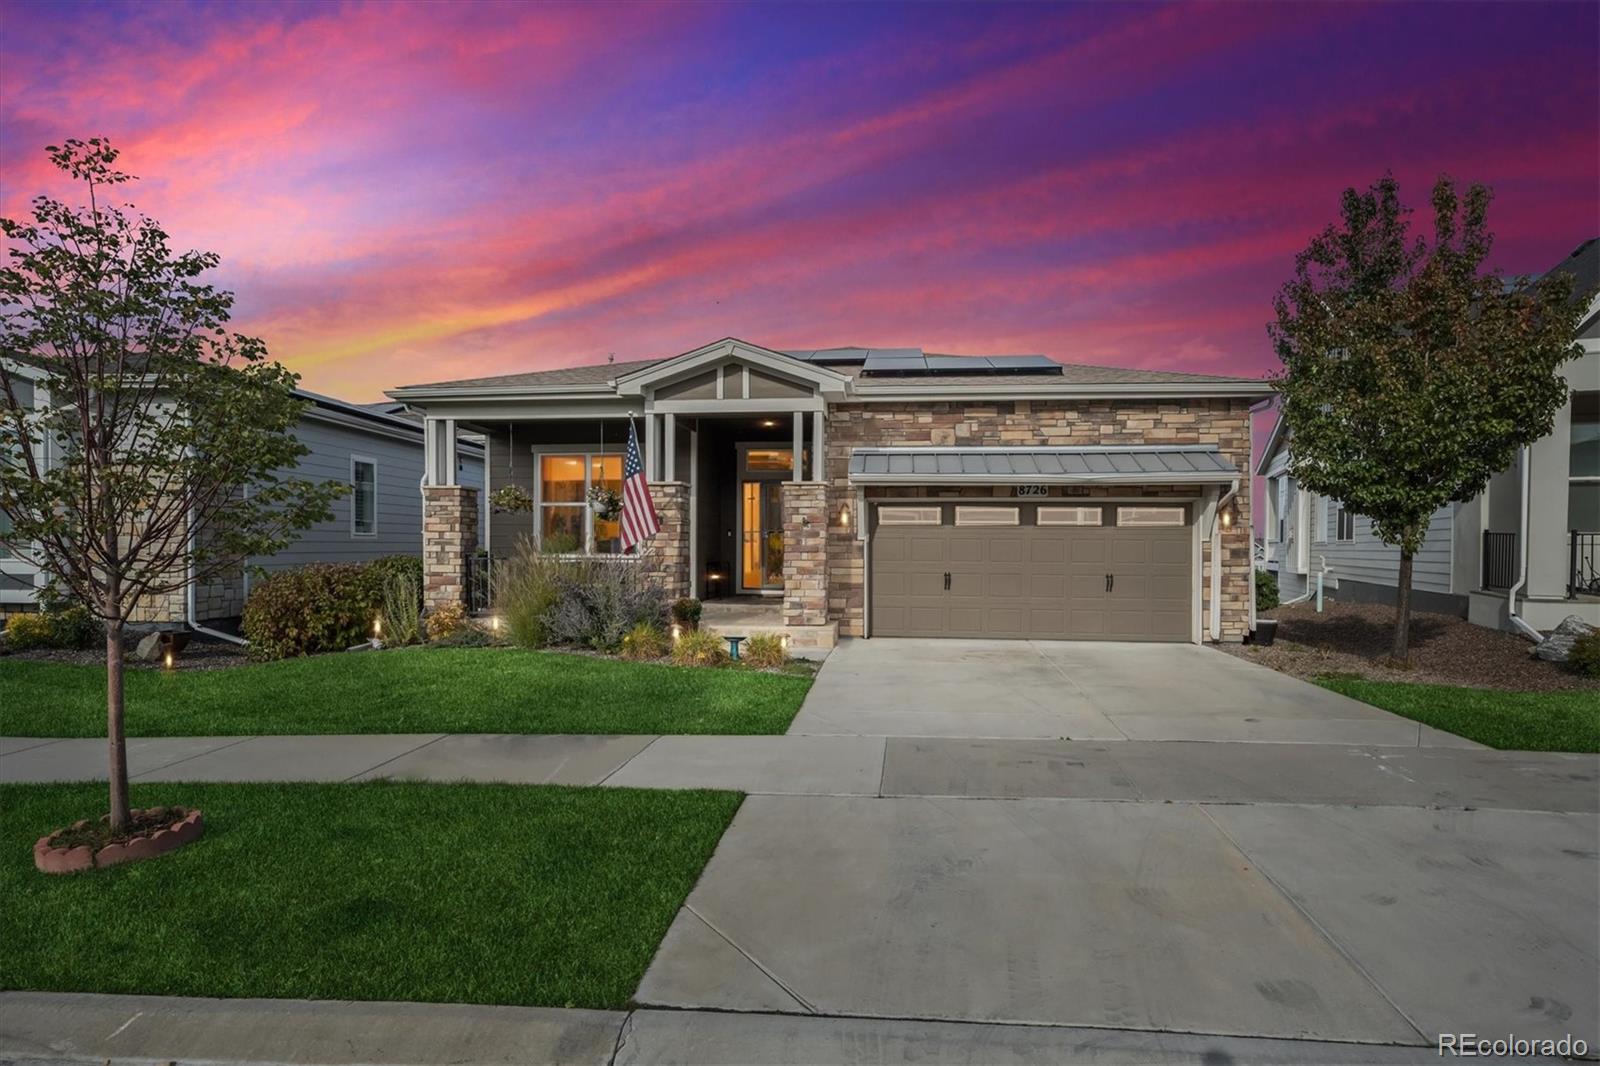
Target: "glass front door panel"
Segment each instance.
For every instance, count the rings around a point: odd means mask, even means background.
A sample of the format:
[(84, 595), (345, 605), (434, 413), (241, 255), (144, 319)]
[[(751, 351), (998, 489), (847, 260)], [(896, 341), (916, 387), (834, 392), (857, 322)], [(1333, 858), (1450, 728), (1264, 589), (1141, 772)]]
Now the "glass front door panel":
[(784, 552), (781, 495), (782, 481), (744, 481), (741, 486), (741, 587), (749, 591), (783, 588), (783, 562)]

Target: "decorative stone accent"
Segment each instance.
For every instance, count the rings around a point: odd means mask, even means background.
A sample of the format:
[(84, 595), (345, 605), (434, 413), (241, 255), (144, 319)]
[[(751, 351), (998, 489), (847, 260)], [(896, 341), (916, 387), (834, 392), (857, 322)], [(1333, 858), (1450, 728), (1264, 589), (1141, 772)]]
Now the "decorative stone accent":
[(1532, 654), (1540, 659), (1555, 662), (1566, 662), (1569, 658), (1574, 644), (1580, 639), (1596, 632), (1596, 627), (1592, 626), (1576, 615), (1569, 615), (1535, 647)]
[(784, 622), (786, 626), (818, 626), (828, 623), (827, 485), (817, 482), (786, 482), (781, 487), (781, 504), (784, 517)]
[(465, 486), (424, 486), (423, 491), (423, 535), (424, 603), (428, 610), (466, 601), (465, 577), (466, 559), (476, 549), (478, 528), (478, 489)]
[[(887, 404), (840, 404), (829, 409), (826, 443), (828, 616), (838, 621), (842, 635), (862, 635), (864, 614), (864, 552), (854, 526), (866, 517), (855, 513), (857, 503), (848, 479), (849, 452), (856, 447), (950, 445), (989, 446), (1213, 445), (1247, 477), (1251, 462), (1249, 451), (1249, 400), (1217, 398), (1177, 402), (1138, 400), (955, 402)], [(1222, 532), (1222, 640), (1241, 641), (1248, 630), (1251, 521), (1247, 480), (1241, 487), (1238, 522)], [(1193, 486), (1162, 489), (1152, 486), (1107, 486), (1088, 493), (1053, 489), (1051, 495), (1196, 496)], [(1202, 536), (1203, 631), (1209, 640), (1210, 558), (1209, 536)], [(934, 490), (899, 487), (900, 496), (935, 495)], [(846, 505), (851, 511), (851, 525), (844, 528), (836, 518)], [(948, 491), (995, 496), (995, 488)]]
[(644, 553), (645, 563), (656, 576), (667, 599), (673, 600), (690, 595), (688, 490), (685, 482), (651, 482), (650, 489), (661, 529), (647, 542)]
[[(120, 842), (108, 844), (95, 851), (86, 845), (69, 848), (53, 846), (60, 833), (39, 838), (34, 847), (34, 859), (37, 870), (49, 874), (74, 873), (94, 867), (103, 867), (150, 858), (165, 854), (194, 841), (202, 835), (204, 826), (202, 812), (194, 809), (156, 807), (131, 812), (137, 817), (151, 818), (171, 816), (168, 824), (149, 833)], [(74, 829), (84, 829), (89, 823), (82, 820), (74, 825)]]

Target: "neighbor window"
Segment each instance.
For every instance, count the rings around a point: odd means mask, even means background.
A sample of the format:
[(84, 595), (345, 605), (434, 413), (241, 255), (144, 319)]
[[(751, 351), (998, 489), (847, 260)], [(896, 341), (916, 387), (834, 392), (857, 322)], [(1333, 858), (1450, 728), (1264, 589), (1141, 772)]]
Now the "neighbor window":
[(362, 457), (352, 457), (351, 483), (352, 487), (352, 535), (371, 536), (377, 533), (376, 462)]
[[(12, 380), (12, 390), (21, 408), (28, 410), (33, 407), (34, 399), (32, 381), (14, 376)], [(14, 435), (11, 442), (0, 455), (0, 461), (9, 465), (24, 466), (24, 460), (20, 450), (20, 443)], [(4, 513), (0, 511), (0, 535), (8, 534), (13, 527), (11, 519)], [(0, 558), (10, 558), (15, 554), (13, 550), (0, 542)]]
[(1328, 515), (1328, 499), (1320, 495), (1314, 495), (1312, 505), (1313, 543), (1325, 543), (1327, 539)]
[(1182, 506), (1123, 506), (1117, 508), (1117, 525), (1125, 527), (1160, 527), (1181, 526), (1186, 523), (1186, 508)]
[[(547, 454), (540, 457), (538, 529), (541, 548), (546, 552), (615, 554), (620, 552), (620, 515), (615, 505), (620, 505), (622, 485), (622, 456), (586, 453)], [(599, 499), (599, 488), (611, 493), (610, 499)]]
[(1038, 507), (1036, 523), (1040, 526), (1102, 526), (1102, 508), (1095, 506), (1063, 507), (1042, 507)]
[(955, 526), (1016, 526), (1020, 524), (1020, 509), (1016, 507), (992, 507), (958, 506), (955, 510)]
[(1337, 506), (1336, 513), (1336, 540), (1342, 542), (1354, 540), (1354, 514), (1347, 510), (1342, 504)]
[(938, 506), (923, 507), (879, 506), (878, 513), (880, 525), (940, 525), (942, 521), (941, 510)]

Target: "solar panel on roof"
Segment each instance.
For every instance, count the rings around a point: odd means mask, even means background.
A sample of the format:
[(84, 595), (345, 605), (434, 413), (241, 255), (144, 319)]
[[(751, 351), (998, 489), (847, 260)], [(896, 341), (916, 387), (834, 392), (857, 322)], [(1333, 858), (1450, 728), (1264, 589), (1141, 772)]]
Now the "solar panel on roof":
[(990, 359), (983, 357), (939, 356), (926, 356), (927, 371), (934, 374), (986, 374), (992, 371)]
[(1047, 374), (1058, 375), (1063, 373), (1061, 365), (1041, 355), (1015, 355), (1011, 356), (990, 356), (988, 361), (996, 372), (1012, 374)]
[(873, 349), (868, 351), (863, 367), (863, 373), (874, 375), (886, 374), (891, 375), (897, 374), (912, 375), (927, 373), (927, 362), (919, 350), (895, 349)]
[(819, 365), (858, 365), (864, 363), (868, 354), (866, 350), (857, 348), (843, 348), (841, 349), (825, 349), (817, 350), (812, 353), (810, 361)]

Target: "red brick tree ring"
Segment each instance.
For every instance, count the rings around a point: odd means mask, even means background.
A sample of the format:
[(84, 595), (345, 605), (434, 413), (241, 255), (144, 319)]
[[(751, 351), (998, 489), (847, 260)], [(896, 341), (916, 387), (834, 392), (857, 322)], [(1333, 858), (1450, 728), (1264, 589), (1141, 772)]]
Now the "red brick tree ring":
[(96, 836), (109, 833), (108, 821), (103, 818), (98, 825), (85, 820), (39, 839), (34, 846), (34, 859), (37, 870), (49, 874), (71, 873), (155, 857), (175, 850), (199, 838), (204, 828), (202, 811), (177, 807), (153, 807), (130, 811), (132, 835), (102, 843), (95, 841)]

